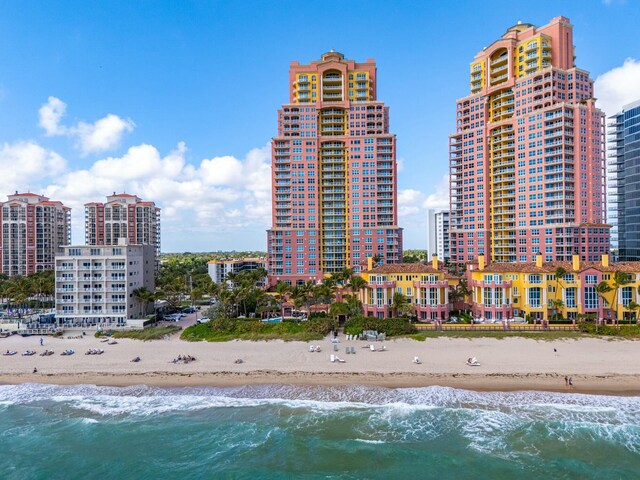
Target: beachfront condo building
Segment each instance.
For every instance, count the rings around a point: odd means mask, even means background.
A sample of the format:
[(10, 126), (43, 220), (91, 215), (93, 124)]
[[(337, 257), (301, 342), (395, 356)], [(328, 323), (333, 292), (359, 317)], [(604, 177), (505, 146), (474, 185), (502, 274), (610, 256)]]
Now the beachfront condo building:
[[(450, 289), (456, 289), (459, 284), (459, 278), (448, 274), (434, 253), (431, 264), (413, 263), (390, 264), (376, 265), (371, 261), (361, 275), (368, 283), (361, 293), (361, 299), (365, 316), (384, 318), (397, 317), (401, 315), (408, 315), (416, 318), (420, 321), (448, 321), (454, 298), (450, 298)], [(404, 303), (398, 304), (396, 294), (403, 294), (400, 298)]]
[(58, 201), (52, 201), (47, 197), (30, 193), (20, 193), (16, 193), (8, 196), (8, 201), (0, 203), (0, 223), (2, 227), (2, 234), (0, 238), (0, 257), (1, 273), (10, 276), (19, 275), (23, 276), (54, 268), (55, 255), (61, 252), (62, 248), (71, 243), (71, 209)]
[(541, 27), (519, 22), (508, 29), (500, 38), (481, 50), (470, 64), (470, 94), (456, 101), (456, 132), (450, 136), (450, 196), (451, 260), (458, 263), (472, 261), (482, 255), (494, 262), (532, 262), (541, 253), (544, 261), (570, 261), (575, 253), (584, 261), (598, 261), (610, 248), (610, 226), (605, 223), (604, 119), (593, 98), (593, 82), (588, 72), (576, 67), (572, 25), (566, 17), (557, 17)]
[(382, 264), (399, 263), (402, 257), (402, 229), (398, 226), (397, 195), (396, 137), (389, 132), (389, 108), (377, 99), (377, 78), (375, 60), (359, 63), (346, 59), (339, 52), (331, 51), (322, 55), (321, 59), (304, 65), (292, 61), (289, 72), (289, 100), (278, 112), (278, 135), (272, 139), (272, 228), (268, 230), (268, 270), (271, 283), (282, 281), (293, 284), (317, 281), (330, 274), (349, 268), (359, 272), (368, 257), (375, 257)]
[[(208, 262), (208, 274), (214, 283), (227, 283), (232, 289), (235, 285), (232, 280), (232, 276), (237, 273), (255, 271), (259, 268), (263, 268), (266, 273), (268, 265), (266, 258), (243, 258), (241, 259), (230, 259), (212, 260)], [(267, 286), (267, 278), (265, 277), (257, 282), (257, 286)]]
[(608, 141), (609, 146), (608, 159), (610, 176), (609, 191), (609, 220), (613, 224), (612, 233), (612, 250), (616, 251), (617, 258), (622, 261), (640, 261), (640, 133), (640, 100), (624, 106), (621, 111), (610, 117)]
[(153, 245), (131, 245), (126, 238), (121, 238), (112, 246), (67, 246), (55, 260), (55, 292), (56, 320), (59, 325), (83, 327), (100, 326), (125, 326), (128, 319), (140, 319), (153, 312), (153, 302), (143, 301), (134, 294), (135, 290), (144, 287), (153, 293), (155, 286), (154, 276), (155, 262), (155, 251)]
[(121, 238), (127, 239), (130, 244), (149, 245), (154, 246), (155, 256), (154, 262), (157, 273), (159, 267), (159, 262), (161, 239), (160, 232), (160, 208), (156, 207), (154, 202), (144, 201), (137, 196), (125, 193), (117, 194), (107, 196), (107, 203), (93, 202), (85, 204), (85, 240), (87, 245), (118, 245)]

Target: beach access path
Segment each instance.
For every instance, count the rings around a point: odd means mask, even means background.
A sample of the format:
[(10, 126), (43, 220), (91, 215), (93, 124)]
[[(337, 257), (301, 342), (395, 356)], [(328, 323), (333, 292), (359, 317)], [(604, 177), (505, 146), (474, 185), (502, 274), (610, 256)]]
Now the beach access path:
[[(391, 387), (417, 387), (435, 385), (482, 390), (534, 390), (567, 391), (565, 376), (572, 376), (574, 392), (593, 393), (640, 394), (640, 341), (599, 338), (544, 340), (517, 337), (502, 339), (484, 337), (472, 338), (430, 338), (425, 341), (402, 338), (385, 341), (386, 351), (369, 351), (367, 342), (356, 340), (347, 341), (342, 334), (336, 353), (329, 339), (307, 343), (278, 341), (187, 342), (174, 335), (167, 339), (144, 342), (130, 339), (118, 339), (116, 345), (109, 345), (92, 336), (76, 338), (45, 337), (43, 347), (38, 336), (24, 337), (16, 336), (0, 339), (0, 352), (17, 351), (15, 356), (0, 356), (0, 383), (9, 384), (23, 383), (88, 384), (122, 386), (142, 384), (169, 387), (192, 386), (230, 386), (262, 383), (322, 385), (358, 384)], [(197, 359), (192, 362), (171, 362), (180, 355), (191, 355)], [(466, 359), (476, 356), (481, 364), (478, 368), (466, 366)], [(103, 355), (84, 355), (88, 349), (105, 349)], [(330, 362), (330, 354), (337, 354), (346, 363)], [(309, 352), (309, 344), (319, 345), (322, 352)], [(54, 355), (44, 357), (39, 355), (46, 349), (54, 350)], [(66, 349), (74, 349), (76, 353), (70, 356), (59, 355)], [(25, 350), (36, 350), (35, 356), (21, 356)], [(345, 346), (355, 347), (356, 354), (346, 354)], [(375, 347), (380, 349), (384, 343), (376, 341)], [(134, 357), (140, 357), (139, 363), (130, 362)], [(422, 363), (412, 363), (416, 355)]]

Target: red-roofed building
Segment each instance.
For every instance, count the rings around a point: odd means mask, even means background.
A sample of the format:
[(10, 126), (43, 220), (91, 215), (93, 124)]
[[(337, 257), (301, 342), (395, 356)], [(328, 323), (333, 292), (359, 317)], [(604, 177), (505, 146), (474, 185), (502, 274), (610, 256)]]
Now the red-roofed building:
[(125, 238), (133, 245), (153, 245), (155, 249), (155, 258), (156, 272), (159, 266), (160, 242), (160, 208), (156, 207), (154, 202), (145, 201), (134, 195), (124, 193), (118, 194), (107, 196), (107, 203), (93, 202), (85, 204), (85, 239), (87, 245), (118, 245), (118, 238)]
[(16, 193), (8, 196), (8, 201), (0, 203), (0, 223), (2, 227), (2, 234), (0, 238), (0, 258), (1, 272), (9, 276), (20, 275), (26, 275), (54, 268), (56, 254), (60, 253), (63, 247), (71, 244), (71, 209), (58, 201), (52, 201), (47, 197), (31, 193)]

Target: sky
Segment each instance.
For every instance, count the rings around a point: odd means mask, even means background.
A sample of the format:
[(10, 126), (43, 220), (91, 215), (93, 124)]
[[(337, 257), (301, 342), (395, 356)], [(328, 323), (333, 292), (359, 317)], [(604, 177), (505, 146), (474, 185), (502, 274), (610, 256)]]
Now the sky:
[(310, 63), (332, 48), (357, 61), (375, 58), (378, 69), (378, 98), (390, 107), (390, 131), (397, 135), (399, 172), (399, 223), (405, 230), (405, 249), (427, 248), (426, 209), (448, 207), (448, 136), (454, 129), (455, 99), (469, 95), (469, 64), (477, 52), (494, 41), (519, 20), (541, 26), (562, 14), (573, 23), (577, 66), (591, 72), (599, 105), (609, 116), (640, 96), (640, 38), (637, 33), (640, 0), (517, 1), (350, 1), (324, 0), (320, 2), (282, 1), (55, 1), (5, 0), (0, 3), (0, 199), (17, 190), (44, 194), (72, 207), (72, 243), (84, 244), (84, 203), (103, 200), (114, 192), (135, 194), (162, 207), (162, 251), (266, 250), (266, 230), (270, 225), (270, 140), (277, 132), (277, 109), (288, 100), (288, 70), (290, 62)]

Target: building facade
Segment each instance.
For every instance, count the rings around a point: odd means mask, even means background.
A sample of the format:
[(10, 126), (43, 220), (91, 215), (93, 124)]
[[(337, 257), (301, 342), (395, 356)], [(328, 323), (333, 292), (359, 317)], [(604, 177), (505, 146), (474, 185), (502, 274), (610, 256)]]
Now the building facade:
[(55, 258), (55, 289), (56, 319), (60, 325), (85, 327), (94, 326), (125, 326), (127, 319), (141, 319), (153, 311), (153, 301), (146, 304), (137, 299), (133, 292), (137, 289), (144, 287), (151, 291), (155, 290), (154, 271), (155, 254), (153, 245), (129, 245), (126, 239), (121, 239), (118, 245), (110, 246), (66, 246), (62, 254)]
[(155, 203), (141, 200), (138, 196), (123, 193), (118, 195), (114, 192), (112, 196), (107, 196), (107, 203), (94, 202), (85, 204), (85, 240), (87, 245), (118, 245), (121, 238), (127, 239), (130, 244), (153, 245), (155, 253), (155, 269), (159, 269), (159, 260), (161, 241), (160, 218), (160, 208), (156, 207)]
[(448, 211), (442, 211), (435, 214), (436, 229), (436, 255), (440, 261), (448, 261), (450, 258), (450, 224), (449, 219), (450, 215)]
[(30, 193), (17, 193), (8, 196), (8, 201), (0, 203), (0, 223), (2, 227), (2, 233), (0, 237), (0, 258), (1, 272), (9, 276), (21, 275), (23, 276), (54, 268), (55, 262), (55, 255), (61, 252), (63, 247), (71, 243), (71, 209), (58, 201), (52, 201), (47, 197)]
[[(489, 321), (511, 320), (515, 317), (540, 320), (548, 320), (557, 315), (576, 321), (586, 316), (591, 316), (595, 319), (629, 319), (640, 313), (629, 308), (635, 303), (640, 303), (638, 288), (640, 284), (640, 262), (609, 262), (609, 255), (603, 254), (599, 262), (583, 262), (576, 253), (570, 262), (544, 262), (542, 255), (538, 255), (535, 262), (519, 263), (496, 263), (486, 264), (483, 256), (478, 257), (478, 263), (467, 267), (468, 284), (472, 291), (471, 303), (474, 316)], [(616, 272), (624, 272), (628, 283), (615, 285)], [(602, 282), (608, 283), (610, 291), (600, 294), (597, 287)]]
[(366, 270), (361, 273), (362, 278), (367, 281), (367, 286), (363, 290), (361, 296), (365, 316), (384, 318), (399, 316), (398, 308), (394, 306), (394, 295), (399, 292), (407, 299), (407, 313), (421, 321), (448, 321), (451, 305), (449, 299), (449, 288), (458, 285), (459, 280), (449, 275), (440, 267), (437, 256), (433, 255), (431, 265), (416, 263), (390, 264), (374, 266), (370, 264)]
[(449, 211), (443, 211), (437, 212), (430, 208), (427, 212), (428, 217), (427, 220), (428, 238), (427, 247), (427, 251), (432, 254), (436, 254), (440, 261), (450, 260), (450, 252), (449, 248), (450, 242), (449, 219)]
[[(208, 262), (208, 274), (214, 283), (222, 283), (226, 282), (233, 286), (233, 282), (228, 280), (228, 275), (248, 271), (254, 271), (261, 268), (267, 271), (268, 264), (266, 259), (262, 258), (245, 258), (241, 259), (212, 260)], [(258, 286), (265, 286), (267, 283), (267, 278), (265, 278), (257, 283)]]
[(520, 23), (510, 28), (497, 40), (477, 54), (470, 66), (470, 95), (456, 101), (456, 132), (450, 136), (450, 164), (451, 260), (458, 263), (476, 260), (480, 254), (494, 262), (532, 262), (540, 252), (544, 261), (570, 261), (574, 253), (584, 261), (597, 261), (610, 247), (609, 225), (605, 223), (604, 127), (603, 114), (595, 105), (593, 82), (587, 73), (574, 64), (573, 28), (566, 17), (556, 17), (543, 27)]
[(612, 232), (612, 246), (616, 253), (617, 258), (622, 261), (640, 261), (640, 100), (630, 104), (625, 106), (622, 111), (610, 117), (608, 141), (609, 145), (609, 170), (611, 174), (609, 186), (609, 219), (613, 225)]
[(389, 132), (389, 108), (377, 99), (376, 63), (372, 60), (360, 63), (345, 59), (342, 54), (332, 51), (305, 66), (292, 61), (289, 73), (289, 102), (278, 111), (278, 135), (272, 139), (272, 227), (268, 232), (268, 269), (271, 283), (283, 281), (293, 284), (319, 280), (326, 275), (350, 268), (358, 273), (368, 257), (377, 256), (381, 263), (399, 263), (402, 257), (402, 231), (397, 222), (397, 190), (396, 137)]

